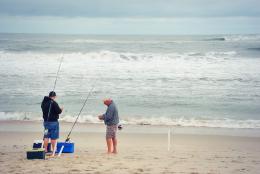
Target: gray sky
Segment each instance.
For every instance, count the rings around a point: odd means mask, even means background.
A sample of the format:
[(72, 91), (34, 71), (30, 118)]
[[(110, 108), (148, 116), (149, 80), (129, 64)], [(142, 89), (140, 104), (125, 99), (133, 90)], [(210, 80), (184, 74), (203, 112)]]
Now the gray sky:
[(0, 0), (0, 32), (38, 33), (57, 33), (80, 34), (228, 34), (259, 33), (260, 29), (260, 0)]

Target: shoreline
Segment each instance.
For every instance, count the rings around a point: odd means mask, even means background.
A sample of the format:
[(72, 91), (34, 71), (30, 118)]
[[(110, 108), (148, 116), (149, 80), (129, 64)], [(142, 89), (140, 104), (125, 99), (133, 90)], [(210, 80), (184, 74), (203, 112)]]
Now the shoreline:
[[(176, 135), (180, 134), (189, 135), (213, 135), (225, 136), (248, 137), (260, 137), (260, 129), (244, 128), (221, 128), (199, 127), (184, 127), (180, 126), (148, 125), (135, 125), (128, 124), (124, 125), (122, 130), (118, 131), (119, 133), (142, 134), (167, 134), (169, 129)], [(43, 132), (42, 121), (31, 121), (9, 120), (0, 120), (0, 132)], [(105, 126), (102, 122), (100, 123), (77, 123), (72, 132), (83, 133), (103, 133), (105, 130)], [(65, 133), (69, 132), (73, 123), (60, 121), (60, 132)]]

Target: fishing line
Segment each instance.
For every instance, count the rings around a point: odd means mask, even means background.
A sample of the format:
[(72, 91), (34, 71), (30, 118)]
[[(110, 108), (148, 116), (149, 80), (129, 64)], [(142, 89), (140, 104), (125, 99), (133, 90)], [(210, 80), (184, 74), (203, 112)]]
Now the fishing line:
[[(58, 77), (61, 67), (64, 57), (64, 55), (62, 55), (60, 61), (57, 73), (56, 74), (55, 83), (54, 81), (53, 92), (55, 90), (57, 82)], [(47, 119), (47, 123), (49, 121), (49, 117), (51, 109), (51, 108), (53, 101), (51, 100), (49, 107)], [(45, 136), (48, 132), (48, 129), (45, 129), (44, 132)]]
[(94, 83), (91, 89), (88, 94), (88, 95), (83, 104), (77, 116), (75, 121), (74, 122), (72, 127), (68, 135), (67, 136), (66, 140), (64, 141), (67, 142), (70, 140), (70, 136), (74, 127), (76, 124), (79, 118), (79, 117), (83, 110), (90, 96), (90, 95), (95, 87), (95, 85), (97, 81), (98, 78), (97, 78)]

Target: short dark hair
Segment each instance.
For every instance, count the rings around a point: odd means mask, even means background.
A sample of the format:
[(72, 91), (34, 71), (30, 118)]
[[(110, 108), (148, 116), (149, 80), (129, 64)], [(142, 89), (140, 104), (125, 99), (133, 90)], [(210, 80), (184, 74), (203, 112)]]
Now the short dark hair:
[(53, 91), (52, 91), (50, 92), (49, 93), (49, 97), (55, 97), (56, 95), (57, 94)]

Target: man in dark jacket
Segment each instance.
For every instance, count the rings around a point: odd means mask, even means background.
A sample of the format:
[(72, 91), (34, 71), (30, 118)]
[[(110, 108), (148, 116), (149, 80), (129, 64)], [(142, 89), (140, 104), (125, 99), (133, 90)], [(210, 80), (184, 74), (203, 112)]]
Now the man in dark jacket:
[(58, 123), (59, 115), (63, 110), (63, 108), (60, 108), (57, 102), (55, 101), (56, 97), (56, 93), (53, 91), (52, 90), (49, 94), (49, 96), (45, 96), (42, 102), (41, 106), (43, 114), (44, 123), (43, 123), (45, 131), (44, 132), (44, 144), (45, 152), (47, 152), (47, 148), (49, 141), (50, 138), (51, 140), (52, 150), (56, 149), (55, 148), (56, 142), (59, 137), (59, 121)]
[(107, 149), (107, 153), (117, 153), (117, 141), (116, 134), (119, 121), (118, 112), (117, 108), (113, 100), (109, 99), (105, 99), (104, 102), (104, 104), (108, 107), (105, 114), (99, 116), (97, 117), (101, 120), (104, 120), (104, 122), (106, 126), (106, 135)]

